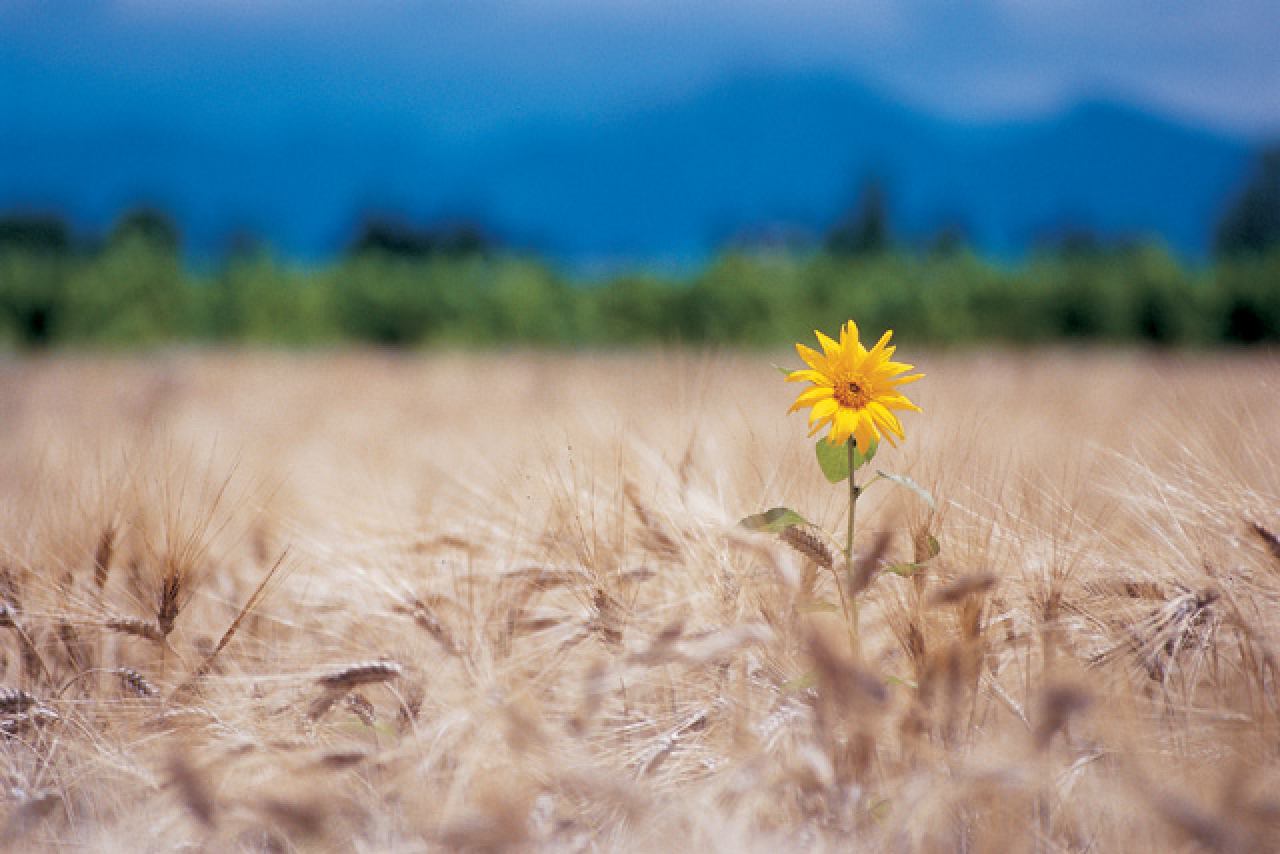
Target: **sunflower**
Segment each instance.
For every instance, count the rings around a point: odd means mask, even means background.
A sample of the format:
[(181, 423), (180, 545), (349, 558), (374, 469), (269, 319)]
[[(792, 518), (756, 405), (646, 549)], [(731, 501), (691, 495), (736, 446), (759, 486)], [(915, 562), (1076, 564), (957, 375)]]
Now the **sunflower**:
[(857, 325), (851, 319), (841, 329), (838, 343), (819, 331), (815, 331), (823, 353), (797, 343), (796, 350), (810, 368), (789, 372), (786, 381), (808, 381), (814, 386), (801, 392), (789, 412), (810, 406), (811, 436), (829, 425), (828, 443), (839, 445), (854, 437), (858, 449), (866, 451), (883, 436), (896, 445), (894, 437), (905, 438), (900, 421), (892, 410), (922, 410), (897, 390), (899, 386), (922, 378), (923, 374), (900, 375), (912, 370), (914, 366), (890, 360), (896, 348), (888, 345), (893, 330), (887, 331), (870, 351), (861, 346)]

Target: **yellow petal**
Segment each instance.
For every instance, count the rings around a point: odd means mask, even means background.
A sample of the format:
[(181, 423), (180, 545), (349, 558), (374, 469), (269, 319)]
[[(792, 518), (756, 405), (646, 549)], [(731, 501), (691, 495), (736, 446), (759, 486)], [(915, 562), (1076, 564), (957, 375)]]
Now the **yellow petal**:
[(828, 361), (825, 357), (814, 350), (801, 344), (797, 343), (796, 348), (798, 355), (812, 368), (820, 372), (827, 372), (828, 368)]
[(827, 439), (831, 444), (840, 444), (844, 439), (846, 434), (842, 434), (840, 420), (837, 413), (831, 417), (828, 421), (830, 428)]
[(811, 382), (818, 386), (829, 388), (833, 387), (833, 382), (825, 373), (814, 370), (798, 370), (792, 372), (786, 377), (786, 381), (794, 382), (797, 381), (806, 381)]
[(840, 345), (828, 336), (818, 330), (814, 330), (815, 334), (821, 345), (826, 356), (830, 359), (839, 355), (840, 349)]
[(813, 387), (802, 391), (789, 409), (788, 414), (794, 412), (803, 407), (812, 405), (818, 401), (825, 399), (831, 399), (833, 394), (833, 389), (826, 387)]
[(900, 421), (891, 412), (878, 402), (872, 401), (867, 408), (869, 413), (879, 428), (887, 433), (895, 434), (900, 438), (906, 439)]
[(849, 347), (849, 341), (855, 342), (859, 342), (859, 331), (855, 322), (851, 318), (842, 326), (840, 334), (840, 341), (842, 349)]
[(819, 432), (827, 426), (832, 423), (832, 416), (827, 416), (812, 424), (808, 435), (811, 437)]
[(888, 367), (888, 364), (883, 364), (878, 366), (872, 371), (870, 376), (874, 383), (881, 386), (888, 386), (902, 371)]
[(890, 381), (895, 385), (900, 385), (914, 382), (920, 379), (924, 378), (925, 374), (916, 374), (905, 377), (901, 377), (895, 378)]
[(877, 394), (874, 399), (888, 409), (898, 409), (920, 412), (924, 411), (901, 394), (889, 393), (884, 394)]
[(861, 412), (841, 407), (836, 415), (834, 422), (835, 426), (839, 428), (841, 435), (846, 438), (856, 430), (861, 419)]
[(838, 403), (832, 398), (826, 398), (814, 403), (809, 418), (811, 423), (820, 419), (829, 417), (839, 409)]
[(886, 346), (893, 333), (893, 330), (886, 330), (877, 343), (868, 353), (869, 356), (880, 357), (883, 353)]
[[(864, 412), (858, 420), (854, 434), (858, 447), (865, 449), (871, 447), (872, 443), (879, 440), (879, 435), (869, 415)], [(888, 437), (892, 445), (893, 443), (892, 437)]]

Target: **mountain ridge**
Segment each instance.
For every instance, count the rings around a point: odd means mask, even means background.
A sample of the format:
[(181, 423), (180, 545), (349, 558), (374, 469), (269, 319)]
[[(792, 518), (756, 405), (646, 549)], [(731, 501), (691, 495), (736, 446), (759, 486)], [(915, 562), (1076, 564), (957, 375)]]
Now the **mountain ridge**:
[(873, 177), (886, 187), (892, 223), (903, 240), (922, 241), (943, 225), (960, 223), (977, 248), (996, 255), (1018, 255), (1055, 230), (1086, 227), (1104, 237), (1154, 236), (1189, 258), (1204, 257), (1215, 220), (1243, 180), (1257, 148), (1254, 143), (1113, 101), (1090, 98), (1043, 117), (1012, 122), (961, 122), (916, 109), (850, 77), (820, 72), (738, 74), (682, 99), (610, 116), (529, 120), (510, 124), (464, 146), (431, 135), (417, 115), (367, 125), (340, 111), (312, 114), (289, 134), (195, 133), (180, 115), (160, 127), (120, 126), (42, 140), (39, 128), (0, 126), (0, 153), (11, 168), (0, 169), (0, 209), (40, 206), (59, 209), (82, 227), (98, 227), (132, 203), (153, 203), (172, 211), (196, 255), (217, 254), (231, 232), (253, 230), (286, 255), (316, 260), (340, 252), (362, 215), (379, 211), (423, 222), (463, 215), (517, 246), (538, 249), (565, 263), (697, 262), (732, 237), (775, 222), (818, 236), (854, 202), (860, 185)]

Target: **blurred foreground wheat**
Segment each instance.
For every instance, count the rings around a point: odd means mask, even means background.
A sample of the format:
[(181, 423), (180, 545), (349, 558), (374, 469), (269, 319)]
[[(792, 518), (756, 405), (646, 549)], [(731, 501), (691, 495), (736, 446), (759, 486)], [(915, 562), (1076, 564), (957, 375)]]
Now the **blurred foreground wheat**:
[(790, 397), (764, 358), (656, 354), (625, 356), (173, 356), (146, 361), (58, 359), (0, 364), (0, 839), (6, 848), (400, 851), (471, 850), (1262, 851), (1280, 846), (1280, 465), (1280, 366), (1271, 358), (1055, 354), (934, 356), (918, 400), (928, 410), (893, 463), (938, 497), (936, 512), (886, 490), (860, 506), (857, 552), (867, 575), (942, 551), (912, 578), (881, 574), (862, 596), (863, 661), (849, 660), (838, 613), (813, 604), (837, 599), (826, 563), (839, 546), (798, 531), (783, 541), (736, 527), (743, 514), (783, 503), (838, 531), (843, 504), (817, 473), (799, 423), (779, 417)]

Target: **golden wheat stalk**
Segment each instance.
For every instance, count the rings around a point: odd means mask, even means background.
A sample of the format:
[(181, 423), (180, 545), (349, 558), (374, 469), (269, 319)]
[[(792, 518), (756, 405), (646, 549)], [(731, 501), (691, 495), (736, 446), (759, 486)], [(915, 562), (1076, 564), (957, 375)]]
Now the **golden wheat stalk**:
[(835, 561), (834, 554), (824, 539), (814, 532), (799, 525), (793, 525), (786, 527), (780, 534), (778, 538), (797, 552), (821, 567), (830, 570), (834, 569)]
[(111, 617), (104, 621), (103, 626), (111, 631), (151, 641), (163, 645), (166, 640), (165, 635), (156, 624), (133, 617), (120, 616), (118, 617)]
[(112, 567), (112, 559), (117, 534), (116, 525), (108, 524), (103, 529), (99, 536), (94, 555), (94, 583), (98, 590), (102, 591), (105, 587)]

